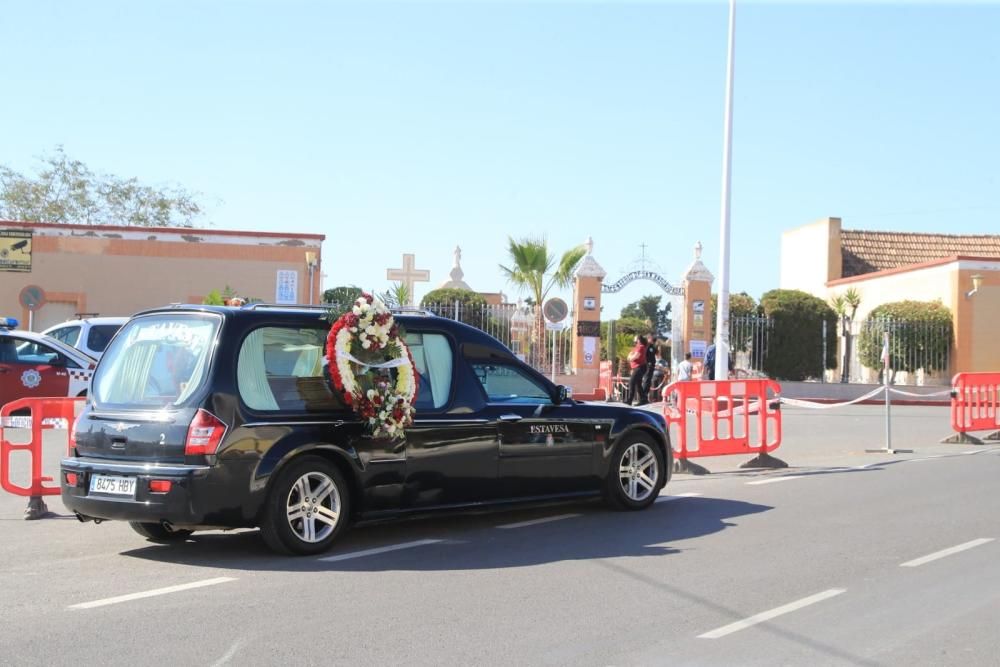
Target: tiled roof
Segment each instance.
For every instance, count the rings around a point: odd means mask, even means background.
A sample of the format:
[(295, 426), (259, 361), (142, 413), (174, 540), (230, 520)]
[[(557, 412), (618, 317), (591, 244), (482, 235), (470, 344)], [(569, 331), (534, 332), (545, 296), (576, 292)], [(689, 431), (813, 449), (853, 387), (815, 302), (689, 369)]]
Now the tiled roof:
[(843, 229), (841, 233), (842, 277), (846, 278), (930, 261), (956, 255), (1000, 258), (1000, 235), (961, 235), (849, 230)]

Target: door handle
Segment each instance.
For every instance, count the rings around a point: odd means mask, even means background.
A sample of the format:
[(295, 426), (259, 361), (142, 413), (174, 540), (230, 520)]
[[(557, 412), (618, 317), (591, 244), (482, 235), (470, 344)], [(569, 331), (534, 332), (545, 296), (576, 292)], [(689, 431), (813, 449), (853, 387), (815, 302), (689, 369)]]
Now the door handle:
[(508, 423), (517, 422), (523, 419), (522, 415), (516, 414), (504, 414), (499, 417), (499, 421)]

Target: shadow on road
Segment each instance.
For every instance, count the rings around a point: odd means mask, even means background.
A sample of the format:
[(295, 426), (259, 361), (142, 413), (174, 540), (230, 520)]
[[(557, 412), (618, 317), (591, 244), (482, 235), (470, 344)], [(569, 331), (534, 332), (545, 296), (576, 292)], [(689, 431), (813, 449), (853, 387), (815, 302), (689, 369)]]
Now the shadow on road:
[[(265, 548), (256, 531), (196, 534), (186, 542), (170, 545), (152, 545), (123, 552), (123, 556), (178, 564), (234, 570), (265, 571), (429, 571), (495, 569), (530, 566), (562, 561), (630, 557), (662, 556), (698, 547), (672, 544), (709, 535), (736, 525), (729, 520), (771, 510), (770, 506), (717, 498), (689, 497), (658, 503), (646, 511), (635, 513), (612, 512), (595, 503), (563, 504), (517, 511), (442, 515), (361, 526), (345, 534), (334, 550), (321, 556), (300, 558), (275, 556)], [(326, 563), (319, 558), (437, 538), (438, 543)], [(580, 515), (527, 526), (507, 529), (497, 528), (510, 523), (557, 517), (567, 514)]]

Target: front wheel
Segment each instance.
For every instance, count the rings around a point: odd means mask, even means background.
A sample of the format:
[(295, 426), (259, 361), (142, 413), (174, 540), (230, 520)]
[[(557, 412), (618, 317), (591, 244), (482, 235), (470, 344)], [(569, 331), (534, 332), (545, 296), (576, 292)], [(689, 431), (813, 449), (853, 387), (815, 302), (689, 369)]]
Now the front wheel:
[(261, 535), (268, 547), (279, 553), (299, 555), (317, 554), (328, 550), (348, 522), (350, 501), (348, 485), (338, 468), (322, 457), (306, 456), (293, 462), (279, 474), (269, 494), (260, 526)]
[(656, 499), (664, 483), (666, 472), (661, 449), (649, 436), (639, 433), (624, 435), (614, 450), (608, 474), (605, 480), (604, 498), (612, 508), (620, 510), (640, 510), (650, 506)]

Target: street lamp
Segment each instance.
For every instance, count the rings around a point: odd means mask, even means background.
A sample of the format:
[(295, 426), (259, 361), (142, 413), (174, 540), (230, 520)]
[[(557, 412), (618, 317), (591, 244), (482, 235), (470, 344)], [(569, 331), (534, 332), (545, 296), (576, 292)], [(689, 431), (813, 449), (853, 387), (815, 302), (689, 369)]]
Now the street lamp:
[(968, 299), (972, 297), (979, 289), (982, 283), (983, 276), (979, 274), (971, 275), (972, 285), (973, 283), (973, 289), (965, 293), (965, 297)]

